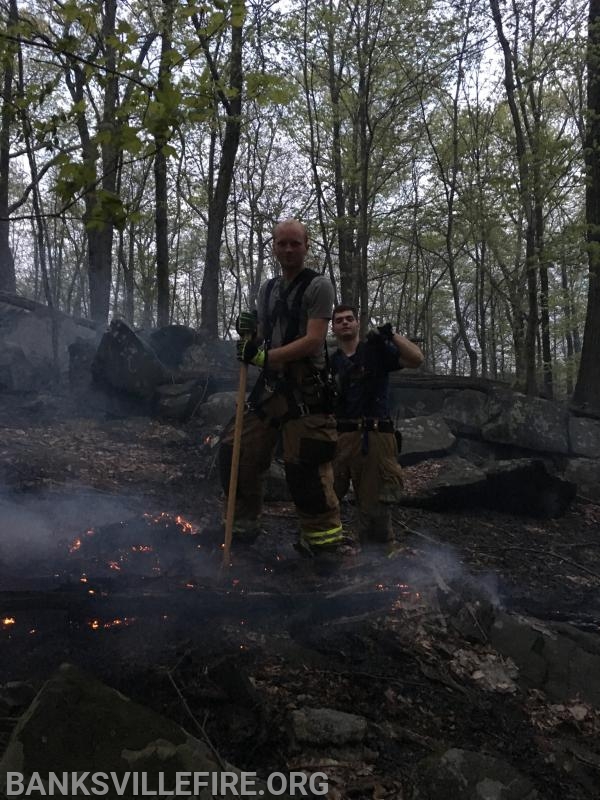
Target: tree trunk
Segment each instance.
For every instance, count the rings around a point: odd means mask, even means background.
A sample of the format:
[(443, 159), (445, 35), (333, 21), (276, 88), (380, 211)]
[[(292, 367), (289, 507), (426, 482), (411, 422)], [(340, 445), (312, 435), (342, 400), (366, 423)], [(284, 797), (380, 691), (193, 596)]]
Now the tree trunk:
[(588, 107), (585, 156), (587, 177), (586, 196), (586, 215), (589, 265), (589, 284), (587, 310), (580, 365), (574, 399), (576, 405), (596, 412), (600, 412), (600, 371), (598, 367), (600, 360), (600, 0), (590, 0), (588, 26), (588, 49), (587, 53), (588, 79)]
[[(167, 160), (164, 150), (169, 138), (168, 121), (163, 120), (159, 131), (155, 135), (156, 151), (154, 165), (155, 187), (156, 276), (157, 280), (157, 323), (160, 328), (168, 325), (170, 316), (169, 283), (169, 265)], [(171, 84), (169, 55), (172, 48), (172, 34), (175, 4), (175, 0), (163, 0), (163, 11), (161, 23), (161, 53), (159, 69), (157, 98), (160, 98), (162, 93), (168, 92)]]
[(507, 100), (515, 133), (516, 151), (519, 175), (519, 193), (526, 221), (526, 242), (525, 263), (527, 286), (528, 309), (526, 322), (525, 343), (525, 391), (532, 396), (537, 390), (535, 349), (537, 332), (539, 324), (538, 313), (537, 276), (539, 257), (536, 246), (537, 240), (536, 221), (534, 211), (534, 200), (536, 187), (534, 178), (531, 174), (531, 153), (527, 147), (526, 128), (516, 96), (516, 84), (513, 53), (504, 32), (499, 0), (490, 0), (490, 6), (504, 58), (504, 81)]
[[(2, 108), (0, 114), (0, 290), (16, 293), (16, 281), (14, 260), (10, 244), (9, 200), (10, 140), (10, 129), (14, 118), (13, 105), (13, 87), (15, 46), (8, 40), (5, 44), (2, 102)], [(18, 24), (18, 10), (16, 0), (9, 1), (8, 29)]]
[[(232, 20), (229, 68), (230, 75), (229, 86), (230, 93), (228, 98), (221, 97), (227, 115), (216, 186), (209, 208), (207, 231), (206, 256), (201, 291), (201, 329), (209, 338), (218, 339), (220, 250), (236, 156), (240, 138), (243, 83), (242, 48), (243, 36), (243, 18)], [(243, 2), (238, 2), (238, 13), (245, 8)]]

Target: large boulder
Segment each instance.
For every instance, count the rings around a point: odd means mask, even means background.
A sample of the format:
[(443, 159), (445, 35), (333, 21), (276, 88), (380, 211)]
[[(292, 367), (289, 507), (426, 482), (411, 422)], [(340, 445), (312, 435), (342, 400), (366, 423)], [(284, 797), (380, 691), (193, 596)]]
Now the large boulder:
[(600, 502), (600, 458), (573, 458), (568, 460), (566, 468), (564, 472), (565, 479), (574, 483), (577, 485), (579, 493), (586, 498), (596, 502)]
[(399, 420), (396, 426), (402, 437), (402, 444), (400, 458), (402, 464), (411, 464), (427, 458), (431, 458), (450, 452), (457, 440), (442, 417), (438, 413), (427, 416), (422, 416)]
[(184, 325), (171, 324), (153, 331), (148, 336), (149, 343), (161, 362), (170, 368), (174, 369), (180, 366), (185, 356), (187, 349), (201, 341), (201, 337), (194, 329)]
[(168, 383), (157, 387), (154, 397), (155, 410), (158, 415), (165, 418), (183, 420), (199, 414), (206, 398), (214, 388), (214, 381), (209, 375), (180, 383)]
[(538, 800), (539, 795), (533, 784), (506, 761), (484, 754), (452, 747), (441, 755), (426, 759), (418, 764), (413, 774), (412, 800), (448, 800), (453, 797), (462, 800)]
[(569, 420), (568, 429), (571, 453), (576, 456), (592, 458), (600, 458), (600, 420), (593, 419), (575, 416), (571, 416)]
[(439, 471), (415, 493), (405, 497), (402, 504), (434, 509), (439, 511), (481, 507), (542, 518), (561, 516), (566, 510), (576, 495), (576, 485), (551, 473), (541, 459), (517, 459), (506, 461), (490, 462), (483, 466), (477, 466), (463, 458), (452, 456), (443, 460)]
[(570, 625), (558, 623), (546, 627), (533, 619), (498, 611), (488, 632), (489, 642), (494, 649), (511, 659), (519, 669), (520, 679), (525, 688), (542, 689), (553, 701), (564, 702), (576, 697), (600, 709), (600, 640), (598, 636), (581, 631)]
[(96, 382), (114, 389), (135, 395), (141, 398), (148, 399), (152, 397), (158, 385), (172, 381), (172, 374), (160, 360), (152, 348), (146, 343), (121, 319), (113, 319), (109, 329), (103, 336), (92, 364), (92, 373)]
[(14, 305), (10, 296), (0, 292), (0, 390), (19, 391), (38, 390), (67, 375), (69, 367), (69, 345), (80, 339), (97, 342), (97, 333), (93, 327), (40, 304), (16, 296), (13, 301), (22, 305)]
[(441, 413), (453, 433), (457, 435), (480, 435), (482, 426), (488, 421), (490, 410), (489, 395), (483, 392), (471, 389), (449, 391), (445, 397)]
[(482, 437), (487, 441), (513, 445), (542, 453), (550, 453), (569, 454), (568, 424), (569, 414), (567, 409), (556, 403), (547, 400), (506, 392), (497, 392), (489, 400), (489, 418), (482, 428)]
[(204, 423), (208, 426), (224, 426), (235, 416), (237, 400), (237, 392), (231, 391), (229, 392), (217, 392), (211, 395), (199, 408), (199, 413)]
[[(147, 773), (149, 793), (155, 794), (159, 772), (164, 774), (164, 788), (171, 789), (176, 785), (176, 774), (186, 772), (205, 773), (210, 786), (211, 776), (224, 771), (239, 774), (239, 770), (226, 762), (219, 763), (215, 754), (205, 743), (193, 737), (177, 724), (136, 703), (70, 665), (63, 665), (43, 687), (15, 728), (0, 764), (0, 791), (6, 790), (7, 772), (23, 773), (25, 786), (36, 772), (48, 787), (48, 774), (79, 773), (115, 773), (120, 784), (128, 773)], [(135, 784), (130, 775), (124, 791), (118, 795), (127, 798), (138, 796), (134, 790)], [(258, 780), (254, 791), (264, 797), (275, 797)], [(208, 800), (217, 794), (205, 787), (197, 794), (202, 800)], [(240, 796), (239, 785), (237, 792), (226, 791), (223, 796)], [(114, 787), (107, 797), (117, 797)]]

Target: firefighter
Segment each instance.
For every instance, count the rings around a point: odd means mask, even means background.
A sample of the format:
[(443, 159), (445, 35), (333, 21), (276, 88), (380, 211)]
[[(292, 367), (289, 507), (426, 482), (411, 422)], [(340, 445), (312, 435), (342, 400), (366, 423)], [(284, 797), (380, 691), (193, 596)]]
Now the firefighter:
[[(273, 233), (273, 252), (282, 269), (282, 275), (263, 284), (259, 291), (256, 314), (242, 313), (238, 321), (238, 359), (261, 369), (244, 415), (234, 529), (234, 542), (252, 543), (261, 531), (262, 479), (270, 465), (279, 435), (282, 439), (286, 480), (298, 514), (300, 528), (299, 549), (309, 555), (335, 551), (342, 542), (339, 503), (335, 492), (332, 462), (337, 440), (336, 423), (328, 392), (325, 341), (334, 301), (334, 290), (329, 279), (303, 266), (310, 245), (305, 225), (294, 219), (288, 219), (275, 225)], [(220, 451), (220, 471), (223, 488), (227, 494), (230, 471), (234, 425), (232, 421), (225, 430)]]
[(338, 444), (334, 465), (336, 493), (340, 499), (346, 494), (352, 481), (356, 502), (360, 543), (377, 542), (391, 544), (394, 538), (390, 505), (401, 498), (402, 480), (401, 468), (398, 463), (398, 445), (389, 409), (389, 372), (406, 367), (419, 367), (423, 360), (423, 354), (418, 346), (405, 337), (394, 333), (389, 323), (368, 334), (365, 341), (359, 341), (359, 322), (355, 310), (349, 305), (338, 305), (333, 310), (332, 327), (339, 347), (331, 357), (331, 367), (338, 387), (339, 395), (336, 409)]

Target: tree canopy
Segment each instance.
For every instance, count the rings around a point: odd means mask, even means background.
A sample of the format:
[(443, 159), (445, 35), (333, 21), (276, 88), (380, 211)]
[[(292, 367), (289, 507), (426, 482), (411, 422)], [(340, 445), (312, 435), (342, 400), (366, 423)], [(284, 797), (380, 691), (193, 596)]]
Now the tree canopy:
[[(66, 311), (103, 322), (117, 314), (139, 327), (178, 322), (202, 329), (208, 337), (230, 336), (236, 313), (254, 305), (260, 283), (276, 269), (269, 246), (275, 221), (295, 215), (307, 224), (311, 234), (311, 264), (331, 277), (339, 300), (359, 307), (363, 327), (389, 320), (422, 345), (429, 369), (510, 380), (527, 391), (562, 397), (574, 391), (582, 345), (588, 374), (598, 360), (599, 339), (586, 324), (598, 312), (597, 288), (588, 293), (590, 274), (597, 275), (597, 218), (590, 211), (600, 194), (596, 173), (597, 129), (597, 86), (588, 80), (595, 57), (598, 4), (541, 0), (408, 0), (286, 0), (215, 0), (199, 3), (188, 0), (0, 0), (0, 289), (22, 293)], [(600, 407), (600, 387), (579, 390), (580, 400)]]

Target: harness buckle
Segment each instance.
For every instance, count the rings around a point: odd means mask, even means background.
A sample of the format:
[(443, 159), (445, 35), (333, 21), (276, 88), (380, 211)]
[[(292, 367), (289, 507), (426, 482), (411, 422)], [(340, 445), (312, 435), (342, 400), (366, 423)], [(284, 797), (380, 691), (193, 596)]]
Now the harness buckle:
[(303, 402), (298, 402), (297, 400), (297, 405), (299, 413), (299, 416), (302, 417), (310, 414), (311, 413), (309, 407)]

